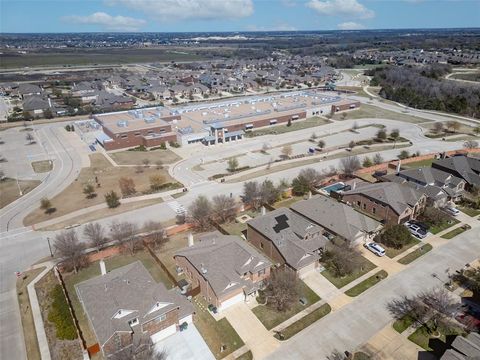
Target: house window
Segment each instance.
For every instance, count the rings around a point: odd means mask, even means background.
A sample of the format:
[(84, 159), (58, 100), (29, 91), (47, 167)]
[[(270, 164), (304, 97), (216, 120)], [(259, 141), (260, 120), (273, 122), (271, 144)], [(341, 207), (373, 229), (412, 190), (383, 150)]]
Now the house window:
[(140, 132), (136, 132), (134, 135), (137, 137), (141, 135), (141, 133)]
[(121, 138), (126, 138), (129, 136), (127, 134), (123, 134), (122, 133)]
[(366, 203), (363, 204), (363, 209), (366, 210)]
[(361, 202), (359, 201), (357, 201), (357, 206), (360, 207), (361, 206)]
[(376, 209), (374, 206), (372, 209), (372, 213), (375, 214), (376, 213)]
[(129, 321), (128, 322), (129, 326), (132, 327), (139, 324), (138, 318), (135, 318)]
[(264, 249), (264, 247), (263, 243), (260, 243), (260, 248), (263, 249)]
[(166, 314), (163, 314), (158, 317), (159, 321), (164, 321), (166, 318)]

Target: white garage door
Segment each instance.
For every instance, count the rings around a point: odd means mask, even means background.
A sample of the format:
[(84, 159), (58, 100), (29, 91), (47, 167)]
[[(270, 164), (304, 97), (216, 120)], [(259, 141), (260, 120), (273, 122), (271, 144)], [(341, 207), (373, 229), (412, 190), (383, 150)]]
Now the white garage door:
[(156, 333), (151, 336), (152, 343), (155, 343), (163, 339), (176, 333), (176, 325), (174, 324)]
[(299, 270), (298, 274), (300, 279), (301, 279), (305, 278), (308, 274), (312, 273), (315, 269), (316, 262), (315, 264), (315, 262), (306, 266)]
[(224, 310), (229, 307), (240, 302), (243, 302), (245, 298), (243, 292), (227, 300), (223, 301), (220, 307), (220, 310)]

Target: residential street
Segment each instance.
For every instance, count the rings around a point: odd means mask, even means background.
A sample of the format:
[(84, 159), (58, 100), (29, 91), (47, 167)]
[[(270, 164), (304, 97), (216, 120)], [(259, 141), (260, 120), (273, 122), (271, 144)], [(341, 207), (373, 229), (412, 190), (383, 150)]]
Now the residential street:
[[(422, 290), (442, 285), (447, 279), (447, 271), (452, 272), (477, 258), (480, 253), (480, 227), (477, 227), (458, 236), (419, 258), (404, 270), (387, 278), (360, 296), (354, 301), (333, 312), (284, 343), (267, 358), (272, 360), (283, 359), (324, 359), (335, 349), (342, 352), (346, 350), (351, 351), (367, 341), (386, 326), (392, 319), (386, 308), (386, 303), (395, 297), (407, 294), (414, 294)], [(438, 277), (432, 277), (433, 273)]]

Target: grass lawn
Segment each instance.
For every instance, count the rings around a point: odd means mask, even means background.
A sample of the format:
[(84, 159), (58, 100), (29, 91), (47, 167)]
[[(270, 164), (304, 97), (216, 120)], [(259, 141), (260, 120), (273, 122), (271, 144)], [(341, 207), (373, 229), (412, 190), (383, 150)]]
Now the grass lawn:
[(458, 209), (464, 213), (471, 217), (476, 217), (474, 216), (480, 215), (480, 209), (475, 209), (470, 207), (464, 206), (457, 206)]
[[(338, 120), (360, 119), (365, 118), (372, 118), (389, 119), (401, 121), (411, 123), (420, 123), (428, 121), (425, 119), (410, 115), (408, 113), (391, 111), (380, 108), (373, 105), (365, 104), (361, 104), (360, 108), (353, 110), (345, 112), (340, 113), (333, 115), (333, 119)], [(342, 113), (347, 114), (345, 118), (343, 117)]]
[(411, 168), (429, 167), (431, 166), (434, 160), (433, 157), (432, 159), (428, 159), (419, 161), (402, 164), (402, 168), (413, 169)]
[(412, 240), (411, 242), (405, 245), (398, 249), (397, 249), (381, 244), (381, 246), (385, 248), (386, 254), (389, 258), (393, 258), (397, 256), (413, 246), (420, 243), (420, 241), (412, 236), (411, 238)]
[[(428, 351), (433, 350), (429, 346), (429, 340), (434, 337), (429, 333), (426, 325), (422, 325), (424, 326), (419, 327), (416, 331), (409, 336), (408, 339), (424, 349)], [(453, 329), (445, 333), (439, 328), (439, 337), (438, 335), (439, 340), (445, 342), (446, 338), (446, 335), (460, 335), (462, 332), (462, 330), (458, 328), (457, 329)]]
[(23, 195), (29, 192), (38, 186), (42, 182), (37, 180), (19, 180), (17, 185), (16, 179), (6, 178), (0, 182), (0, 208), (2, 208), (21, 197), (20, 195), (19, 186), (22, 191)]
[(441, 238), (447, 239), (451, 239), (456, 236), (472, 228), (471, 227), (471, 226), (467, 224), (462, 226), (461, 226), (441, 236)]
[[(150, 176), (157, 175), (163, 177), (165, 183), (177, 183), (169, 175), (167, 170), (163, 169), (158, 170), (154, 167), (148, 168), (142, 168), (142, 173), (137, 173), (135, 167), (113, 167), (107, 159), (101, 154), (90, 155), (91, 166), (87, 168), (82, 168), (77, 179), (59, 194), (51, 199), (52, 206), (57, 209), (54, 213), (49, 215), (40, 209), (36, 209), (27, 216), (24, 221), (25, 225), (30, 225), (64, 215), (71, 212), (106, 202), (104, 196), (109, 191), (114, 190), (121, 197), (121, 193), (118, 182), (121, 177), (132, 178), (135, 183), (136, 191), (139, 193), (150, 190)], [(97, 196), (88, 200), (83, 192), (85, 184), (90, 184), (94, 185)], [(95, 179), (97, 179), (101, 186), (97, 187)]]
[[(244, 345), (245, 344), (226, 318), (216, 321), (205, 307), (201, 309), (194, 300), (193, 302), (195, 309), (196, 315), (194, 318), (194, 323), (201, 335), (216, 358), (217, 360), (227, 356)], [(226, 350), (222, 352), (220, 350), (222, 345), (226, 346)]]
[(302, 196), (292, 196), (292, 197), (282, 200), (274, 204), (274, 207), (277, 209), (283, 207), (289, 207), (295, 203), (299, 201), (304, 199), (304, 197)]
[(188, 233), (184, 232), (185, 233), (179, 233), (169, 237), (169, 241), (160, 248), (154, 250), (156, 255), (160, 260), (167, 268), (171, 274), (175, 277), (177, 281), (185, 277), (182, 275), (177, 275), (175, 262), (173, 256), (177, 251), (188, 246)]
[(26, 350), (28, 360), (40, 360), (41, 358), (36, 333), (27, 287), (45, 268), (45, 267), (40, 268), (23, 272), (21, 277), (17, 279), (16, 286), (19, 308), (20, 312)]
[(250, 350), (245, 353), (234, 359), (237, 360), (253, 360), (253, 355), (251, 351), (252, 350)]
[(353, 360), (371, 360), (372, 358), (371, 356), (363, 352), (356, 352), (353, 357)]
[(343, 287), (358, 278), (372, 270), (376, 267), (374, 264), (362, 256), (362, 266), (356, 271), (351, 274), (341, 277), (336, 276), (331, 272), (327, 269), (321, 272), (323, 276), (339, 289)]
[(290, 310), (284, 312), (280, 312), (265, 305), (259, 305), (251, 310), (268, 330), (269, 330), (277, 326), (299, 312), (303, 310), (307, 307), (319, 301), (320, 299), (317, 294), (308, 287), (304, 282), (300, 280), (299, 282), (300, 286), (300, 297), (305, 297), (307, 300), (307, 305), (303, 306), (300, 302), (296, 301)]
[(116, 152), (109, 154), (112, 159), (119, 165), (144, 165), (144, 160), (148, 160), (151, 166), (154, 167), (157, 161), (161, 161), (162, 164), (170, 164), (181, 160), (181, 157), (169, 149), (164, 150), (160, 149), (157, 149), (149, 151), (126, 151)]
[(402, 333), (407, 329), (413, 324), (413, 320), (410, 316), (406, 315), (400, 319), (395, 320), (392, 326), (397, 332)]
[(289, 132), (324, 125), (329, 123), (332, 121), (319, 117), (312, 117), (307, 119), (294, 121), (291, 124), (291, 126), (287, 126), (286, 124), (281, 124), (264, 129), (248, 131), (244, 134), (248, 137), (253, 137), (265, 135), (276, 134), (281, 134)]
[(31, 165), (33, 169), (36, 173), (42, 173), (51, 171), (53, 168), (53, 162), (50, 160), (44, 160), (40, 161), (32, 162)]
[[(79, 322), (79, 324), (88, 346), (94, 345), (97, 341), (86, 316), (80, 303), (75, 290), (75, 285), (79, 283), (100, 275), (100, 270), (99, 261), (91, 263), (87, 268), (82, 269), (76, 274), (64, 275), (64, 279), (68, 293), (72, 302), (72, 305)], [(135, 261), (140, 260), (153, 277), (156, 282), (163, 282), (167, 288), (171, 288), (172, 284), (166, 275), (156, 263), (151, 255), (145, 251), (139, 251), (134, 256), (128, 255), (120, 255), (105, 259), (107, 272), (131, 263)]]
[(398, 260), (398, 262), (404, 265), (410, 264), (412, 262), (418, 258), (433, 249), (431, 244), (425, 244), (417, 249)]
[[(313, 311), (290, 325), (281, 331), (284, 337), (282, 340), (286, 340), (292, 337), (318, 320), (330, 313), (331, 309), (330, 305), (324, 304)], [(278, 334), (274, 336), (278, 338)]]
[(387, 271), (381, 270), (375, 274), (356, 285), (345, 292), (345, 294), (351, 297), (355, 297), (372, 287), (382, 280), (386, 278), (388, 275)]
[(447, 229), (452, 226), (459, 223), (460, 221), (452, 217), (451, 216), (449, 221), (446, 221), (439, 224), (433, 225), (429, 228), (429, 232), (433, 233), (431, 234), (436, 234)]
[[(221, 227), (229, 233), (229, 234), (234, 235), (242, 236), (244, 231), (246, 231), (247, 227), (246, 223), (236, 222), (238, 221), (234, 220), (223, 224), (221, 224)], [(248, 215), (253, 218), (257, 216), (261, 212), (257, 211), (248, 210), (237, 214), (237, 218), (242, 216), (244, 215)]]

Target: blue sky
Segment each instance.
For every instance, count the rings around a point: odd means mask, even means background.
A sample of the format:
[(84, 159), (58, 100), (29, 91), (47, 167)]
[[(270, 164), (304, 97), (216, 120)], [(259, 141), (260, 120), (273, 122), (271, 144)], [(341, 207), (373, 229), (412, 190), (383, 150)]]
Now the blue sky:
[(480, 0), (79, 0), (0, 0), (0, 32), (77, 32), (122, 31), (167, 32), (215, 31), (244, 31), (303, 30), (369, 29), (406, 28), (480, 27)]

